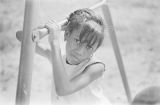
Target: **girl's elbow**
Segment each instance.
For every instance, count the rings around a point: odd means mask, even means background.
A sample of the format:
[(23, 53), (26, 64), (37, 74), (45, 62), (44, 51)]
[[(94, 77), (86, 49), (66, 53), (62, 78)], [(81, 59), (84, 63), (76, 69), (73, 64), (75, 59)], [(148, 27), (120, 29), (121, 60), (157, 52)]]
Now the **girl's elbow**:
[(60, 96), (64, 96), (68, 95), (66, 92), (62, 91), (58, 91), (56, 90), (57, 95)]
[(63, 88), (59, 89), (61, 88), (56, 88), (56, 94), (59, 96), (66, 96), (72, 94), (70, 93), (74, 93), (68, 89), (61, 89)]

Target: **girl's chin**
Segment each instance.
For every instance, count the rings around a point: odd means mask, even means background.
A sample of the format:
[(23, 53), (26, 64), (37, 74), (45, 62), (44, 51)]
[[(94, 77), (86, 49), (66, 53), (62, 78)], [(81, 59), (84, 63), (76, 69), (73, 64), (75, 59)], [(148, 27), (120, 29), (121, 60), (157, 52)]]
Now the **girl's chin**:
[(67, 60), (69, 64), (76, 65), (80, 63), (80, 60), (77, 58), (73, 56), (67, 56), (66, 59)]
[(70, 64), (75, 65), (79, 64), (81, 62), (75, 59), (71, 59), (69, 62)]
[(69, 64), (73, 65), (77, 65), (81, 63), (86, 60), (90, 60), (89, 59), (79, 60), (80, 59), (76, 59), (72, 58), (74, 59), (67, 59)]

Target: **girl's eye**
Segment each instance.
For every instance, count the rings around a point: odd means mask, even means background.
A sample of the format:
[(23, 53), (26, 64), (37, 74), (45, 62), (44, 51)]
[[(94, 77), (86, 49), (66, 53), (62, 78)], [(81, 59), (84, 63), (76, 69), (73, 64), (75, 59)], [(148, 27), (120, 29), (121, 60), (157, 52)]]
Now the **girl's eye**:
[(86, 46), (86, 48), (92, 50), (93, 48), (94, 47), (88, 46)]
[(79, 39), (75, 39), (75, 42), (78, 44), (80, 44), (80, 40)]

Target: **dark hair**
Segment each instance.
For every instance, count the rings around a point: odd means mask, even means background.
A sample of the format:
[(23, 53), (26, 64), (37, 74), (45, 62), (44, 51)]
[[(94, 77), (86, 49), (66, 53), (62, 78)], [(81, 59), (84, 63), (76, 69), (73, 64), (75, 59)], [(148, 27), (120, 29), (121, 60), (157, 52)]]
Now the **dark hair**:
[(67, 19), (68, 21), (62, 26), (67, 27), (63, 30), (70, 32), (70, 33), (74, 30), (80, 28), (78, 27), (82, 27), (82, 29), (80, 35), (80, 42), (83, 43), (88, 42), (86, 43), (90, 46), (94, 45), (98, 40), (98, 45), (97, 49), (102, 43), (104, 38), (104, 24), (101, 17), (97, 16), (91, 9), (85, 8), (86, 9), (81, 9), (77, 10), (70, 14), (68, 18)]

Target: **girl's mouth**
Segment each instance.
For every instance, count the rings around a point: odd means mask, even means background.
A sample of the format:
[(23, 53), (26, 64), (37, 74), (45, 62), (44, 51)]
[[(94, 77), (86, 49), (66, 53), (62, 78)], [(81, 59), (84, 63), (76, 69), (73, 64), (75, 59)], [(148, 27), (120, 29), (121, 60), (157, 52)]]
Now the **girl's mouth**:
[(71, 54), (71, 55), (74, 59), (79, 60), (79, 59), (75, 54)]

